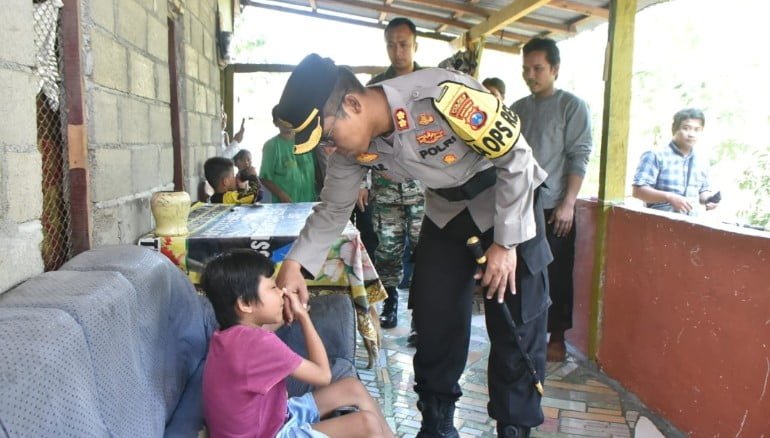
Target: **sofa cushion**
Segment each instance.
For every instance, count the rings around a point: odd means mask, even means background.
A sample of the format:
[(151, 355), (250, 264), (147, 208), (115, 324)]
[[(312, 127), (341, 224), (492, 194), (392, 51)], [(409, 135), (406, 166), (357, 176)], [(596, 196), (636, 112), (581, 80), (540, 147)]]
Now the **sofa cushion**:
[(69, 314), (61, 310), (41, 308), (0, 308), (0, 386), (2, 393), (0, 400), (0, 437), (52, 437), (57, 436), (102, 437), (110, 435), (98, 409), (96, 383), (83, 330)]
[[(211, 334), (216, 326), (216, 322), (213, 311), (208, 300), (198, 294), (186, 275), (163, 255), (155, 251), (132, 245), (117, 245), (97, 248), (80, 254), (62, 266), (61, 271), (109, 271), (120, 272), (134, 287), (138, 296), (139, 316), (138, 322), (143, 356), (146, 362), (144, 370), (148, 374), (154, 397), (162, 400), (166, 424), (178, 429), (188, 422), (176, 421), (171, 417), (180, 416), (200, 426), (203, 422), (200, 394), (200, 375), (196, 378), (196, 371), (202, 368)], [(182, 400), (183, 395), (194, 399)], [(178, 433), (172, 430), (165, 433)]]
[[(334, 295), (311, 297), (310, 302), (310, 315), (314, 325), (324, 343), (330, 363), (333, 381), (346, 377), (356, 377), (355, 362), (355, 349), (356, 325), (355, 312), (351, 299), (348, 295)], [(280, 338), (296, 352), (306, 358), (308, 356), (304, 336), (299, 324), (292, 324), (280, 328), (276, 333)], [(290, 396), (301, 395), (313, 389), (311, 385), (289, 378), (287, 388)]]
[(136, 292), (133, 287), (121, 274), (114, 272), (77, 272), (58, 271), (44, 273), (28, 280), (0, 297), (0, 307), (54, 308), (68, 312), (83, 329), (95, 375), (98, 402), (102, 417), (110, 433), (117, 436), (158, 436), (162, 434), (165, 421), (156, 413), (164, 406), (152, 396), (151, 387), (145, 372), (146, 366), (154, 366), (141, 354), (142, 346), (137, 325), (138, 309)]

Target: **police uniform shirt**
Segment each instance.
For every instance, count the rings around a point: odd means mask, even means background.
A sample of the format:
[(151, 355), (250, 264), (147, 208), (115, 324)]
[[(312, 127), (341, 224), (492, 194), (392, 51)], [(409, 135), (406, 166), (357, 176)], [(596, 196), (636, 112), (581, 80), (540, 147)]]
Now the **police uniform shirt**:
[[(298, 262), (311, 274), (319, 272), (333, 241), (340, 235), (355, 204), (360, 183), (367, 169), (377, 170), (398, 183), (408, 178), (420, 180), (425, 188), (425, 213), (438, 227), (443, 227), (464, 209), (468, 209), (475, 223), (482, 232), (494, 226), (494, 241), (501, 245), (511, 245), (527, 241), (536, 235), (535, 222), (532, 214), (534, 189), (544, 181), (547, 175), (532, 156), (531, 148), (519, 133), (519, 119), (471, 77), (442, 69), (430, 68), (379, 83), (387, 97), (395, 130), (387, 137), (378, 137), (372, 140), (366, 153), (349, 157), (336, 152), (330, 156), (325, 185), (321, 193), (321, 203), (317, 205), (287, 257)], [(497, 182), (469, 200), (449, 201), (431, 190), (460, 186), (479, 172), (496, 166)]]

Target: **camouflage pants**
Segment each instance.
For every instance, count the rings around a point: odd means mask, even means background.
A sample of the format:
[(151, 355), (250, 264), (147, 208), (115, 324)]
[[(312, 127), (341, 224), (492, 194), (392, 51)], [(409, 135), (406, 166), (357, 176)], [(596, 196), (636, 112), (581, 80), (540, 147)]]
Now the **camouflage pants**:
[(403, 258), (405, 238), (405, 234), (408, 233), (411, 248), (415, 248), (417, 243), (424, 212), (424, 207), (423, 203), (411, 205), (393, 204), (382, 204), (375, 202), (373, 214), (374, 227), (379, 239), (379, 244), (375, 252), (375, 267), (383, 284), (387, 288), (396, 288), (399, 284), (403, 268)]

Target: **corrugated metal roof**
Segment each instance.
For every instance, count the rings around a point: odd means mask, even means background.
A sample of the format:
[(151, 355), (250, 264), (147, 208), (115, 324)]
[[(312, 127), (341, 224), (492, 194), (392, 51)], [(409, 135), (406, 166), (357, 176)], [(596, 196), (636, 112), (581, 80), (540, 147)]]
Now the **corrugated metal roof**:
[[(325, 19), (379, 28), (384, 28), (389, 20), (402, 15), (410, 19), (417, 25), (419, 36), (448, 41), (453, 41), (467, 32), (484, 39), (486, 48), (514, 53), (518, 53), (522, 45), (535, 36), (546, 36), (559, 41), (607, 21), (609, 14), (609, 2), (605, 0), (516, 0), (512, 2), (504, 0), (355, 0), (241, 0), (242, 6), (265, 8)], [(666, 0), (637, 0), (637, 10)]]

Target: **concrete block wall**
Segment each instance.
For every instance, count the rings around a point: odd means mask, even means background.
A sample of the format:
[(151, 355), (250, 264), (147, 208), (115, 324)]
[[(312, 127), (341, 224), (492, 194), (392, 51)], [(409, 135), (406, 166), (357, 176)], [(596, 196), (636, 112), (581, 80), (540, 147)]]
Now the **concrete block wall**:
[(0, 293), (43, 271), (43, 262), (40, 249), (42, 230), (40, 219), (42, 210), (41, 167), (41, 157), (36, 144), (36, 107), (37, 81), (34, 75), (34, 53), (32, 9), (32, 2), (28, 0), (5, 0), (0, 8), (0, 63), (0, 117), (2, 123), (0, 130), (0, 239), (4, 246), (0, 259)]
[[(168, 49), (168, 0), (83, 0), (81, 16), (84, 51), (85, 98), (88, 117), (90, 183), (93, 225), (92, 245), (97, 246), (118, 243), (135, 243), (138, 237), (152, 230), (153, 224), (149, 201), (154, 191), (173, 189), (173, 151), (171, 127), (169, 54)], [(218, 116), (220, 79), (214, 47), (216, 23), (216, 2), (204, 0), (185, 0), (183, 13), (178, 18), (181, 41), (178, 62), (180, 87), (180, 109), (185, 177), (184, 188), (195, 199), (198, 184), (202, 177), (202, 164), (206, 157), (214, 154), (219, 141)]]

